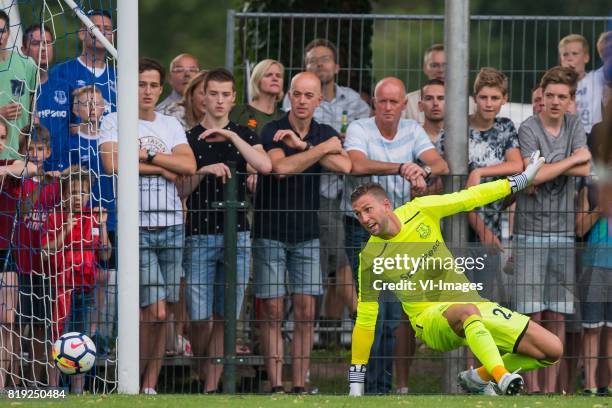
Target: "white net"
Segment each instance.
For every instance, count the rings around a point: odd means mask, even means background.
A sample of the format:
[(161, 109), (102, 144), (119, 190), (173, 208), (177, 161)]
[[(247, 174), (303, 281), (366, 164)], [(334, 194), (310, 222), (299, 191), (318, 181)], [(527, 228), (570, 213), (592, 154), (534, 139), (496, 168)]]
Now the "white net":
[[(0, 116), (0, 262), (0, 387), (67, 387), (73, 392), (113, 392), (116, 387), (116, 323), (115, 190), (115, 176), (104, 171), (98, 144), (100, 133), (99, 124), (105, 114), (116, 110), (115, 61), (91, 32), (85, 28), (63, 1), (5, 1), (0, 26)], [(97, 349), (97, 360), (93, 369), (84, 375), (68, 377), (60, 374), (55, 367), (51, 353), (52, 344), (61, 334), (76, 331), (92, 337)], [(80, 8), (112, 44), (114, 34), (114, 1), (81, 1)], [(13, 37), (23, 39), (21, 48)]]

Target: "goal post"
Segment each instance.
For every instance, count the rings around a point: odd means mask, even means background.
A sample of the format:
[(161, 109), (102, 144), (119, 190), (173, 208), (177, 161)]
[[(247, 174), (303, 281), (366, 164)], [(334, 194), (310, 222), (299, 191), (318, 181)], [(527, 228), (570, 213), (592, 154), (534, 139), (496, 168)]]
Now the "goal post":
[(118, 392), (126, 394), (139, 394), (139, 388), (139, 256), (139, 218), (138, 126), (138, 66), (139, 60), (138, 45), (138, 2), (133, 0), (117, 0), (118, 56), (118, 99), (117, 103), (119, 140), (118, 153), (118, 165), (121, 170), (118, 179), (117, 209), (118, 215), (118, 342), (117, 357), (118, 371)]
[(118, 258), (117, 296), (118, 326), (117, 363), (118, 391), (125, 394), (139, 394), (139, 291), (133, 288), (139, 288), (139, 234), (138, 157), (138, 78), (139, 53), (133, 51), (138, 49), (138, 2), (131, 0), (117, 0), (117, 49), (110, 43), (97, 27), (73, 0), (63, 0), (85, 26), (117, 61), (117, 104), (118, 126), (118, 166), (122, 171), (118, 178), (117, 201), (118, 232), (117, 236), (118, 244), (117, 252)]

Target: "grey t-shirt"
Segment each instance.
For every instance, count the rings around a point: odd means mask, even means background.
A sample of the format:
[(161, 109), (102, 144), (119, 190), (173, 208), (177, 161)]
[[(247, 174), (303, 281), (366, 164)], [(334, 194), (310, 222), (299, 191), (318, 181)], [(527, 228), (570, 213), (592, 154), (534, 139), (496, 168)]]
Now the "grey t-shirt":
[[(575, 226), (575, 196), (577, 179), (575, 177), (559, 176), (554, 179), (539, 185), (535, 189), (535, 193), (531, 195), (524, 192), (518, 194), (514, 233), (540, 236), (555, 235), (574, 236)], [(520, 125), (519, 132), (519, 140), (522, 158), (528, 157), (536, 150), (540, 150), (541, 156), (545, 158), (547, 164), (558, 162), (570, 156), (573, 151), (581, 147), (586, 147), (586, 135), (578, 116), (565, 114), (559, 135), (555, 137), (546, 131), (538, 115), (531, 116)]]

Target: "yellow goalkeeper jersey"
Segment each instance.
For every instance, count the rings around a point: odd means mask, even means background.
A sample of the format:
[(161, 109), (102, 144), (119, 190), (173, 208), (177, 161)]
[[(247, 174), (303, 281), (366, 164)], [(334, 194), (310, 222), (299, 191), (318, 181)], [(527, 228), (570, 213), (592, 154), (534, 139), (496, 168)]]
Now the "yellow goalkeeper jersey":
[[(469, 282), (458, 266), (444, 242), (440, 227), (440, 219), (461, 212), (468, 211), (505, 197), (511, 193), (509, 181), (504, 179), (482, 184), (451, 194), (426, 196), (417, 198), (394, 210), (402, 225), (400, 233), (388, 240), (372, 236), (360, 254), (358, 307), (356, 325), (373, 334), (378, 312), (378, 297), (381, 289), (390, 289), (399, 299), (406, 314), (412, 319), (428, 307), (441, 302), (482, 301), (475, 286)], [(439, 262), (450, 262), (450, 265), (437, 265), (435, 259)], [(382, 287), (384, 283), (396, 285), (392, 287)], [(471, 288), (467, 291), (459, 290), (448, 290), (452, 289)]]

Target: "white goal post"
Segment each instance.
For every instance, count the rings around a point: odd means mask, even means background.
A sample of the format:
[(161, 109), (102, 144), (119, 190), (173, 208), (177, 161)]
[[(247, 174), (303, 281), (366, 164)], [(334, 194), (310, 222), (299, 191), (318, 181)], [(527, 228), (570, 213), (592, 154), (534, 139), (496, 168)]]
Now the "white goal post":
[(117, 49), (113, 46), (73, 0), (63, 0), (87, 28), (117, 61), (117, 102), (118, 124), (118, 164), (122, 174), (118, 178), (117, 201), (118, 233), (118, 334), (117, 359), (118, 391), (124, 394), (139, 394), (139, 389), (139, 245), (138, 222), (139, 218), (138, 169), (138, 73), (139, 54), (138, 49), (138, 2), (133, 0), (117, 0)]

